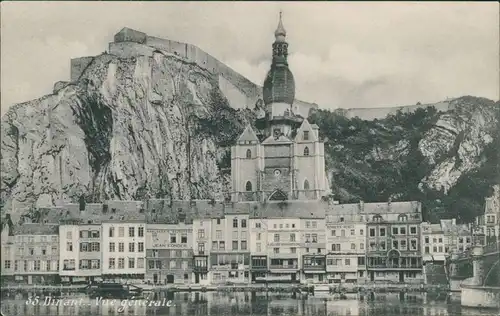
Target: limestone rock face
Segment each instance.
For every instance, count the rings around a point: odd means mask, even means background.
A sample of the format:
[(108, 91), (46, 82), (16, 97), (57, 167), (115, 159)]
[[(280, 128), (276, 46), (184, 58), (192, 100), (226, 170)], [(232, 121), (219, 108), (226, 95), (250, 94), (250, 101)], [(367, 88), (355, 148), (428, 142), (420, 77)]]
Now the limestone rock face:
[(422, 184), (434, 190), (446, 192), (453, 187), (461, 176), (479, 167), (483, 162), (480, 157), (485, 147), (493, 141), (495, 137), (499, 137), (500, 133), (498, 129), (499, 125), (497, 118), (498, 105), (487, 103), (477, 102), (477, 98), (463, 97), (450, 102), (450, 110), (439, 115), (439, 118), (432, 128), (427, 131), (419, 143), (419, 149), (430, 165), (434, 166), (429, 175), (422, 179)]
[(94, 200), (113, 199), (140, 199), (146, 195), (178, 199), (197, 198), (221, 198), (222, 181), (217, 164), (217, 139), (209, 133), (195, 132), (196, 119), (209, 115), (210, 93), (219, 86), (208, 71), (157, 50), (152, 56), (138, 56), (130, 58), (120, 58), (107, 54), (97, 56), (89, 65), (77, 82), (58, 84), (54, 94), (14, 106), (2, 117), (1, 132), (1, 164), (2, 182), (1, 191), (2, 211), (11, 210), (16, 213), (35, 205), (41, 207), (73, 201), (83, 194)]

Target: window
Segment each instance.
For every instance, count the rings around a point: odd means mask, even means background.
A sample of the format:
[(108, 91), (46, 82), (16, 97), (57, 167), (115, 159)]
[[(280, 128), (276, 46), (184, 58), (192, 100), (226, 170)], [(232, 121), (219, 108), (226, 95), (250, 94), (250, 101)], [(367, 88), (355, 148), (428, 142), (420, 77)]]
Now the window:
[(134, 269), (135, 267), (135, 258), (129, 258), (128, 262), (128, 266), (129, 268)]
[(384, 241), (383, 240), (380, 244), (380, 249), (384, 251), (386, 250), (386, 242)]
[(406, 240), (401, 240), (400, 242), (400, 246), (402, 250), (406, 250), (407, 245), (406, 244)]
[(311, 237), (311, 235), (309, 234), (305, 234), (305, 238), (306, 240), (305, 241), (306, 243), (310, 243)]
[(124, 237), (124, 227), (119, 227), (118, 230), (118, 237)]
[(252, 183), (249, 181), (247, 181), (246, 184), (245, 189), (247, 192), (252, 191)]
[(291, 242), (295, 242), (296, 241), (295, 234), (296, 233), (291, 233), (290, 236), (290, 240)]
[(400, 227), (400, 234), (405, 235), (406, 235), (406, 227)]
[(353, 229), (350, 230), (350, 235), (353, 236), (355, 235), (355, 230)]
[(124, 252), (124, 243), (122, 242), (119, 243), (118, 251), (120, 252)]
[(125, 266), (125, 262), (124, 258), (118, 258), (118, 269), (124, 269)]
[(114, 227), (110, 227), (109, 230), (109, 237), (114, 237)]
[(238, 219), (233, 219), (233, 228), (238, 228)]
[(138, 252), (144, 252), (144, 243), (142, 242), (138, 242)]
[(251, 159), (252, 157), (252, 153), (250, 149), (247, 149), (246, 153), (246, 157), (247, 159)]
[(51, 249), (51, 254), (53, 255), (57, 255), (58, 253), (57, 248), (56, 246), (52, 246)]
[(115, 269), (115, 258), (109, 258), (109, 269)]
[(241, 222), (241, 226), (242, 228), (246, 228), (247, 226), (247, 224), (246, 219), (242, 219)]
[(312, 234), (312, 243), (317, 243), (318, 241), (318, 235), (316, 234)]
[(115, 252), (115, 244), (114, 242), (110, 242), (109, 245), (109, 252)]
[(331, 236), (336, 236), (336, 230), (331, 230)]
[(393, 247), (394, 249), (398, 249), (399, 244), (398, 241), (399, 240), (394, 240), (393, 243)]
[(351, 250), (355, 250), (356, 248), (356, 247), (355, 243), (351, 243)]
[(413, 250), (417, 250), (417, 241), (414, 239), (412, 239), (410, 244), (411, 246), (411, 248), (409, 249)]
[(218, 246), (218, 242), (217, 241), (213, 241), (212, 244), (212, 250), (217, 250)]
[(305, 190), (309, 190), (310, 188), (308, 180), (306, 180), (308, 179), (304, 180), (304, 187), (303, 185), (304, 189)]
[(135, 227), (129, 227), (129, 237), (134, 237), (135, 235)]
[(410, 228), (410, 234), (415, 235), (417, 234), (417, 228), (413, 226), (411, 227)]
[(344, 222), (344, 217), (340, 217), (340, 222)]
[(186, 244), (187, 242), (187, 233), (183, 232), (182, 234), (181, 232), (181, 242), (182, 244)]
[(94, 252), (100, 252), (100, 243), (98, 242), (93, 242), (89, 245), (91, 246), (91, 250), (89, 251)]
[(425, 253), (428, 254), (429, 252), (429, 246), (426, 246), (425, 249)]
[(67, 237), (67, 239), (72, 239), (72, 232), (70, 231), (68, 231), (66, 235)]
[(68, 252), (72, 252), (73, 251), (73, 247), (72, 242), (67, 242), (67, 247), (66, 247)]
[(443, 239), (441, 238), (439, 238), (439, 243), (442, 243), (443, 241)]
[(429, 243), (429, 238), (427, 235), (425, 238), (425, 243), (429, 244), (427, 243)]
[(225, 242), (224, 241), (220, 241), (219, 244), (219, 250), (225, 250)]
[(256, 246), (256, 250), (257, 252), (261, 252), (262, 251), (261, 247), (261, 243), (257, 243)]
[(279, 254), (279, 248), (273, 248), (273, 252), (276, 254)]
[(304, 131), (303, 134), (303, 140), (309, 140), (309, 131)]
[(384, 228), (380, 228), (380, 236), (386, 236), (386, 229)]
[(303, 155), (305, 156), (309, 156), (309, 149), (307, 146), (304, 148), (304, 152)]
[(350, 266), (350, 259), (345, 259), (345, 264), (346, 266)]
[(204, 239), (205, 237), (205, 233), (204, 229), (198, 229), (198, 239)]
[(205, 248), (205, 244), (203, 243), (198, 243), (198, 250), (199, 254), (203, 255), (204, 253)]
[(345, 237), (345, 231), (343, 228), (341, 231), (341, 237)]
[(257, 233), (257, 240), (261, 240), (261, 233)]
[(138, 237), (144, 237), (144, 227), (139, 227), (138, 230)]
[(370, 228), (370, 237), (374, 237), (376, 235), (375, 232), (375, 228)]
[(310, 228), (311, 224), (311, 222), (310, 221), (306, 221), (305, 227), (308, 228)]
[(364, 243), (360, 243), (360, 249), (363, 250), (364, 248)]
[(255, 226), (255, 228), (261, 228), (261, 223), (256, 223)]
[[(170, 233), (170, 243), (174, 243), (178, 242), (176, 240), (177, 235), (174, 233)], [(202, 238), (204, 237), (200, 237), (198, 238)]]
[(238, 250), (238, 241), (232, 241), (232, 250)]
[(216, 222), (217, 220), (217, 225), (220, 225), (221, 224), (221, 220), (222, 219), (218, 218), (217, 218)]
[(398, 233), (398, 227), (393, 227), (392, 230), (393, 235), (397, 235)]
[(247, 250), (247, 241), (243, 241), (245, 240), (241, 241), (241, 250)]
[(276, 233), (275, 235), (274, 233), (274, 242), (279, 242), (280, 240), (280, 235)]
[(129, 243), (129, 252), (135, 252), (135, 243)]
[(433, 246), (433, 252), (437, 252), (437, 246)]
[(216, 239), (218, 240), (222, 239), (222, 230), (217, 230), (216, 233)]

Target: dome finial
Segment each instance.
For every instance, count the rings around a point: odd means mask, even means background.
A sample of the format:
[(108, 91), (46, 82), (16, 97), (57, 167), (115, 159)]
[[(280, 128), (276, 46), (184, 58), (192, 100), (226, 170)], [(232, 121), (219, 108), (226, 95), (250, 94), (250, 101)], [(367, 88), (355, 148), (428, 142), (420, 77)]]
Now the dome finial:
[(282, 14), (283, 14), (282, 10), (280, 10), (279, 15), (279, 21), (278, 26), (275, 32), (275, 36), (277, 40), (284, 40), (285, 35), (286, 37), (286, 32), (283, 25), (282, 18)]

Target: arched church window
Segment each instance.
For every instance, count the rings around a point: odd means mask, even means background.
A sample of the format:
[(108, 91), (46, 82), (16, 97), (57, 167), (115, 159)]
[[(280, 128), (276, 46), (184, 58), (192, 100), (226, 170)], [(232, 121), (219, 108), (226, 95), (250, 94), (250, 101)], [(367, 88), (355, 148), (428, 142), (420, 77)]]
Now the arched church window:
[(246, 154), (246, 158), (248, 159), (252, 158), (252, 154), (250, 149), (247, 149)]
[(310, 188), (308, 180), (306, 179), (304, 182), (304, 190), (309, 190)]
[(306, 146), (304, 149), (304, 156), (309, 156), (309, 148)]
[(246, 186), (246, 191), (252, 191), (252, 183), (249, 181), (247, 181)]

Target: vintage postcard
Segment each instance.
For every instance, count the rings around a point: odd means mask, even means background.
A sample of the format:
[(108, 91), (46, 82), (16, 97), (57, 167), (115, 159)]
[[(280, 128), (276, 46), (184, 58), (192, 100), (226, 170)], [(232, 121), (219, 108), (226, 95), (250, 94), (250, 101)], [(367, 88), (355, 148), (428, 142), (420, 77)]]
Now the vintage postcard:
[(320, 315), (500, 315), (500, 153), (499, 4), (494, 2), (149, 2), (133, 1), (23, 2), (1, 2), (1, 311), (4, 316), (191, 315), (315, 316)]

